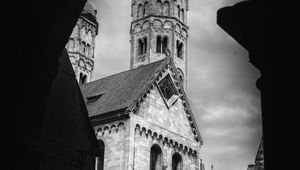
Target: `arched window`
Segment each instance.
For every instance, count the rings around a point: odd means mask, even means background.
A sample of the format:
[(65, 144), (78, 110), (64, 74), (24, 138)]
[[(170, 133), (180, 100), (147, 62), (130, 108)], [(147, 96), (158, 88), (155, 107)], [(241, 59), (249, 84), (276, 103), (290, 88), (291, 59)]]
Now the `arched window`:
[(163, 38), (160, 37), (162, 36), (157, 36), (157, 40), (156, 51), (158, 53), (165, 53), (168, 47), (168, 37), (166, 36)]
[(138, 42), (138, 55), (142, 55), (143, 53), (143, 43), (142, 39), (139, 39)]
[(178, 58), (183, 59), (183, 43), (180, 43), (178, 39), (176, 42), (177, 56)]
[(88, 44), (92, 44), (92, 38), (93, 40), (92, 36), (93, 38), (92, 33), (92, 32), (89, 28), (87, 36), (87, 42)]
[(173, 154), (172, 159), (172, 170), (182, 170), (183, 166), (182, 168), (182, 158), (180, 154), (176, 152), (176, 153)]
[(81, 39), (85, 41), (86, 39), (86, 27), (84, 26), (83, 25), (80, 31), (80, 35)]
[(163, 166), (162, 157), (162, 152), (159, 146), (155, 144), (155, 145), (152, 146), (150, 150), (150, 170), (162, 170), (162, 164)]
[(163, 15), (168, 16), (170, 15), (170, 3), (167, 1), (166, 0), (163, 4)]
[(149, 13), (149, 5), (147, 0), (144, 4), (144, 8), (143, 11), (144, 9), (143, 16), (147, 16)]
[(165, 53), (168, 45), (168, 38), (166, 36), (163, 38), (162, 45), (162, 53)]
[(147, 37), (142, 38), (144, 39), (139, 39), (138, 42), (138, 56), (144, 54), (146, 54), (147, 50)]
[(184, 22), (184, 9), (181, 9), (180, 15), (182, 15), (180, 17), (182, 22)]
[(138, 19), (142, 18), (144, 10), (143, 11), (143, 6), (144, 5), (140, 4), (138, 5), (137, 18)]
[(177, 16), (180, 20), (180, 7), (181, 6), (177, 5)]
[(162, 51), (162, 47), (161, 49), (162, 43), (161, 36), (157, 36), (156, 50), (157, 53), (161, 53)]
[(143, 50), (143, 54), (146, 54), (147, 50), (147, 37), (144, 37), (144, 41), (143, 45), (144, 43)]
[(87, 44), (87, 57), (90, 57), (91, 55), (91, 48), (89, 44)]
[(81, 51), (80, 52), (84, 54), (85, 54), (85, 42), (83, 40), (81, 43)]
[(157, 8), (157, 13), (159, 16), (162, 12), (162, 4), (161, 0), (157, 0), (156, 4)]
[(95, 170), (103, 170), (104, 168), (104, 160), (105, 146), (104, 142), (101, 140), (96, 141), (98, 142), (99, 149), (100, 155), (99, 154), (96, 158), (95, 165)]
[(79, 84), (83, 84), (87, 82), (87, 76), (82, 73), (80, 73), (79, 82)]

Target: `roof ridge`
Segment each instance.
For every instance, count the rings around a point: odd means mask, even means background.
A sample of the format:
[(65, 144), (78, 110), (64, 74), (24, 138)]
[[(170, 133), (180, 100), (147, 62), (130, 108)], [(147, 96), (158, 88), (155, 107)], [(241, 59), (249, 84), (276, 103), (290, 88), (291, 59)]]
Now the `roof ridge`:
[(122, 71), (108, 76), (104, 77), (101, 78), (84, 84), (79, 85), (82, 86), (83, 86), (99, 81), (104, 80), (108, 78), (110, 78), (114, 76), (116, 76), (122, 74), (126, 72), (129, 72), (134, 70), (141, 69), (144, 67), (155, 64), (159, 62), (163, 62), (165, 60), (169, 58), (165, 58), (160, 60), (144, 65), (141, 65), (138, 67), (127, 70)]

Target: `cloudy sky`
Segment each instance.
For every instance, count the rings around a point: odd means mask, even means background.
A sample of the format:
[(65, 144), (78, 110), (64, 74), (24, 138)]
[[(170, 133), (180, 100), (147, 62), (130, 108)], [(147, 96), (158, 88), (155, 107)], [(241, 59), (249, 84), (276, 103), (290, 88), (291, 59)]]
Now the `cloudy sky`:
[[(209, 170), (212, 163), (214, 166), (214, 170), (241, 170), (246, 169), (248, 164), (253, 163), (262, 133), (260, 105), (260, 94), (255, 85), (256, 80), (260, 74), (248, 61), (248, 52), (236, 42), (216, 24), (216, 13), (219, 8), (237, 3), (242, 0), (190, 0), (189, 4), (190, 8), (188, 12), (188, 26), (190, 26), (188, 44), (188, 87), (187, 94), (201, 134), (204, 141), (201, 155), (207, 170)], [(104, 77), (129, 69), (130, 53), (129, 35), (130, 21), (131, 0), (89, 0), (98, 11), (98, 21), (100, 26), (96, 42), (94, 79), (98, 79)]]

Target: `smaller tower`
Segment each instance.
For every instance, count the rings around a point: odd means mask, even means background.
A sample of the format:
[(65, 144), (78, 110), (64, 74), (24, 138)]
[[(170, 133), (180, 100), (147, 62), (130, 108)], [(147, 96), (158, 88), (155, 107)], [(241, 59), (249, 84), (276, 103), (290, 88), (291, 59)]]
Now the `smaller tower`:
[(97, 12), (88, 1), (85, 5), (83, 10), (75, 26), (67, 44), (66, 43), (66, 48), (68, 52), (77, 80), (79, 84), (83, 84), (91, 81), (93, 77), (94, 64), (94, 60), (95, 38), (98, 33), (98, 24), (96, 16)]

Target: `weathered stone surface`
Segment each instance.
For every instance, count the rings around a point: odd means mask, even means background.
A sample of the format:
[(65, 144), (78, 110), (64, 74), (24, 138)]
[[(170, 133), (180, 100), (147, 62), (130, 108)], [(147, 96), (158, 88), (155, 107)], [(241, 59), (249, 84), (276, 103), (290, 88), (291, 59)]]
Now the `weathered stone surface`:
[[(130, 33), (131, 35), (131, 61), (130, 67), (135, 68), (139, 66), (160, 60), (166, 57), (165, 53), (157, 51), (157, 36), (167, 37), (167, 46), (166, 48), (170, 50), (171, 54), (175, 61), (175, 65), (183, 71), (183, 77), (184, 85), (186, 88), (187, 62), (187, 48), (188, 28), (186, 20), (187, 16), (188, 6), (188, 0), (176, 1), (169, 1), (167, 0), (159, 2), (155, 0), (135, 0), (132, 4), (132, 20)], [(139, 53), (139, 40), (144, 40), (146, 37), (146, 51), (141, 58), (141, 56)], [(182, 52), (182, 56), (179, 58), (178, 50), (177, 49), (178, 43), (183, 45)], [(145, 9), (144, 14), (140, 11)]]

